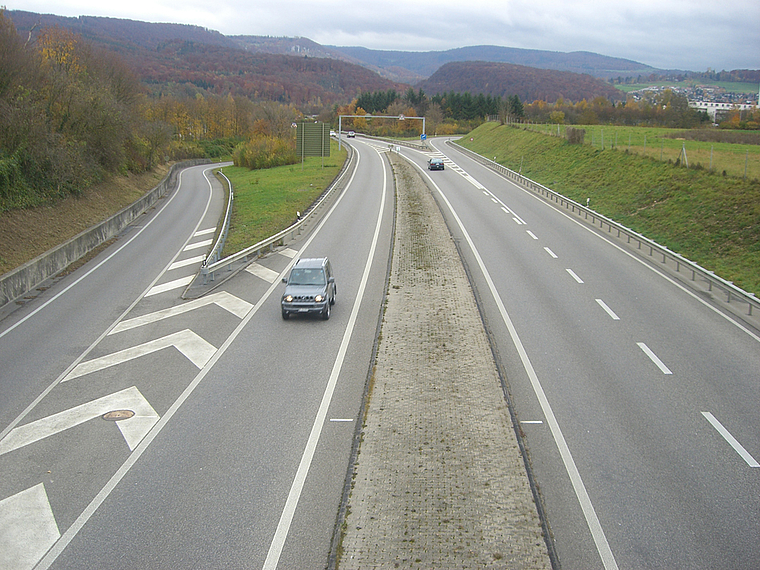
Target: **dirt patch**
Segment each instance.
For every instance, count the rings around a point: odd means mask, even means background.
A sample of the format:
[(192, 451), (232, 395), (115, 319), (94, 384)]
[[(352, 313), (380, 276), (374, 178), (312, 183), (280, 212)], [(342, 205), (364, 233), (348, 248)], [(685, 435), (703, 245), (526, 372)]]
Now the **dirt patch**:
[(148, 173), (112, 178), (86, 190), (78, 197), (73, 196), (54, 204), (23, 210), (13, 210), (0, 214), (0, 275), (7, 273), (73, 237), (92, 226), (104, 220), (134, 202), (156, 186), (168, 174), (170, 165), (163, 165)]

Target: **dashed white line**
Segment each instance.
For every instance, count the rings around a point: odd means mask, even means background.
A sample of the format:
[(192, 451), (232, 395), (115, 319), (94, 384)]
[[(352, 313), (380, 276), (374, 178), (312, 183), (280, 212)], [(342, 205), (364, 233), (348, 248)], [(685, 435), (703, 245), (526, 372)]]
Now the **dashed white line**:
[(733, 436), (710, 412), (701, 412), (702, 414), (718, 432), (745, 461), (750, 467), (760, 467), (760, 463), (751, 456), (751, 455)]
[(642, 342), (638, 342), (637, 344), (640, 348), (664, 374), (669, 375), (673, 373), (670, 370), (654, 353), (646, 344)]
[(567, 268), (566, 270), (573, 278), (577, 283), (582, 284), (585, 282), (571, 269)]
[(596, 301), (605, 311), (613, 320), (620, 320), (618, 316), (612, 310), (602, 299), (596, 299)]
[(532, 239), (537, 240), (539, 239), (532, 231), (528, 230), (526, 230), (526, 232)]
[(544, 249), (552, 258), (557, 259), (558, 257), (550, 248), (546, 247), (544, 247)]

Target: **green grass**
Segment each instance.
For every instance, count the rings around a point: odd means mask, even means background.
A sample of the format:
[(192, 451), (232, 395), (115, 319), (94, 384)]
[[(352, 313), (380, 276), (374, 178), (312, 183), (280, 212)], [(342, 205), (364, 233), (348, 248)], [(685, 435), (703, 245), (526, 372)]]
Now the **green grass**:
[[(687, 162), (690, 168), (706, 169), (721, 174), (725, 171), (728, 176), (741, 177), (745, 176), (749, 179), (760, 179), (760, 145), (687, 140), (688, 130), (651, 127), (635, 127), (600, 125), (573, 125), (586, 131), (584, 143), (598, 150), (606, 150), (612, 148), (667, 162), (684, 162), (683, 153), (685, 148)], [(532, 130), (546, 134), (565, 136), (567, 125), (553, 125), (535, 124), (528, 127)], [(700, 131), (716, 137), (727, 137), (729, 133), (739, 136), (756, 136), (757, 131), (726, 131), (718, 129), (704, 129)]]
[(309, 157), (302, 163), (261, 170), (251, 170), (241, 167), (226, 167), (222, 170), (232, 183), (234, 191), (233, 209), (229, 233), (223, 252), (223, 256), (238, 252), (281, 231), (296, 221), (297, 211), (304, 212), (321, 194), (340, 172), (346, 158), (346, 149), (338, 150), (337, 142), (331, 141), (331, 156), (327, 158)]
[(563, 138), (492, 123), (486, 123), (461, 140), (461, 144), (516, 171), (522, 166), (522, 174), (580, 203), (589, 199), (591, 208), (653, 239), (750, 292), (760, 295), (760, 182), (712, 173), (706, 170), (688, 169), (647, 157), (625, 152), (619, 143), (619, 150), (601, 149), (587, 145), (570, 145)]

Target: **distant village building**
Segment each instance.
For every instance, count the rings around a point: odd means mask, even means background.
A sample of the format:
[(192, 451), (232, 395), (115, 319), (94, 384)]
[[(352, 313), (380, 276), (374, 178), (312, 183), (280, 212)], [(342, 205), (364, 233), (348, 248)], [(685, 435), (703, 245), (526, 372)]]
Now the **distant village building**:
[(713, 121), (717, 122), (728, 114), (731, 110), (754, 110), (757, 106), (756, 104), (727, 102), (705, 101), (695, 101), (689, 100), (689, 106), (701, 111), (706, 111)]

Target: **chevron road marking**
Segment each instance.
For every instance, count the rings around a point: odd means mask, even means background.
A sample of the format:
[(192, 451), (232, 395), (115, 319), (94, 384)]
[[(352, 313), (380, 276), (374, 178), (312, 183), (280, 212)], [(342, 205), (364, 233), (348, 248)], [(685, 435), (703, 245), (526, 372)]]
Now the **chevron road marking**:
[(209, 361), (217, 349), (195, 333), (186, 328), (185, 330), (133, 347), (78, 364), (62, 381), (68, 381), (81, 376), (102, 370), (172, 346), (178, 350), (200, 369)]
[(43, 485), (39, 483), (35, 486), (0, 501), (0, 569), (17, 570), (31, 570), (47, 551), (61, 536)]
[(279, 277), (279, 273), (256, 263), (251, 263), (245, 270), (253, 275), (258, 277), (270, 283), (274, 283)]
[(186, 286), (192, 282), (195, 276), (191, 275), (155, 286), (149, 292), (145, 294), (145, 298), (151, 296), (168, 291), (181, 288)]
[(214, 304), (238, 317), (242, 319), (251, 309), (253, 305), (227, 292), (222, 291), (173, 307), (123, 321), (111, 330), (108, 335), (114, 334), (176, 316), (211, 304)]
[(15, 428), (0, 442), (0, 456), (7, 453), (61, 432), (113, 411), (128, 410), (135, 414), (131, 417), (115, 422), (132, 451), (159, 419), (158, 415), (135, 386), (52, 415)]

